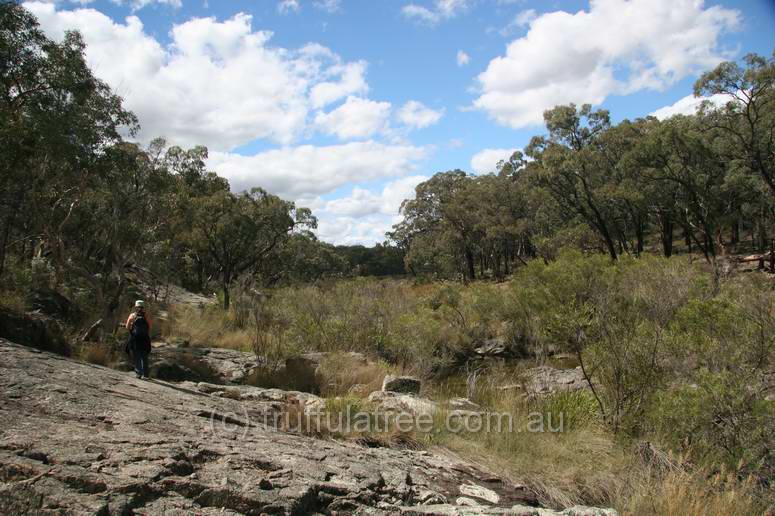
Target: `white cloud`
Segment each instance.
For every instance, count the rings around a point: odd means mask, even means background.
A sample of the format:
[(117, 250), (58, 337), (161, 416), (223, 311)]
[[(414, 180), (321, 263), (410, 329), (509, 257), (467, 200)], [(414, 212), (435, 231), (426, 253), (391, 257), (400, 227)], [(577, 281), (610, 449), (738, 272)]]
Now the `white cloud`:
[(318, 9), (331, 13), (334, 13), (339, 11), (341, 7), (341, 0), (316, 0), (313, 2), (313, 6)]
[(729, 96), (724, 94), (716, 94), (709, 97), (696, 97), (693, 95), (689, 95), (680, 99), (671, 105), (660, 108), (649, 114), (661, 120), (669, 118), (675, 115), (694, 115), (704, 100), (708, 100), (714, 105), (721, 106), (733, 99)]
[(462, 66), (467, 65), (470, 61), (470, 56), (465, 52), (461, 50), (460, 49), (457, 53), (456, 58), (457, 64), (458, 66)]
[(702, 0), (591, 0), (589, 10), (572, 14), (560, 11), (543, 14), (532, 20), (527, 35), (509, 43), (505, 55), (493, 59), (478, 80), (481, 95), (474, 101), (474, 106), (485, 111), (500, 124), (516, 128), (542, 123), (542, 112), (558, 104), (577, 103), (600, 104), (609, 94), (626, 94), (645, 89), (663, 89), (684, 77), (712, 67), (725, 57), (718, 48), (719, 37), (723, 32), (737, 28), (740, 18), (738, 11), (716, 6), (705, 8)]
[(493, 148), (488, 148), (482, 150), (473, 156), (470, 163), (473, 171), (478, 174), (483, 174), (493, 172), (495, 172), (497, 163), (502, 160), (508, 160), (515, 151), (515, 149)]
[(519, 31), (525, 27), (530, 25), (538, 16), (534, 9), (528, 9), (519, 12), (515, 16), (507, 25), (498, 31), (502, 37), (507, 37)]
[(270, 150), (251, 156), (243, 156), (232, 153), (212, 152), (208, 161), (208, 166), (230, 181), (233, 190), (238, 191), (260, 186), (272, 193), (288, 199), (308, 198), (326, 194), (348, 184), (405, 176), (416, 170), (419, 162), (428, 157), (429, 149), (410, 145), (390, 145), (372, 141), (366, 141), (328, 146), (303, 145)]
[(408, 127), (416, 129), (424, 128), (436, 124), (442, 117), (444, 113), (444, 109), (436, 111), (417, 101), (410, 100), (401, 107), (397, 115), (399, 120)]
[(528, 9), (520, 12), (514, 17), (513, 23), (518, 26), (524, 26), (528, 25), (537, 18), (537, 12), (533, 9)]
[(213, 150), (227, 150), (259, 138), (268, 139), (285, 144), (293, 142), (307, 129), (309, 112), (352, 94), (365, 92), (368, 88), (364, 77), (366, 64), (362, 62), (344, 62), (330, 50), (317, 44), (310, 44), (295, 51), (269, 46), (272, 32), (252, 30), (250, 16), (242, 13), (220, 22), (213, 18), (195, 18), (172, 27), (169, 43), (163, 44), (146, 32), (139, 18), (131, 16), (119, 24), (94, 9), (60, 10), (50, 3), (29, 2), (24, 5), (36, 15), (45, 31), (54, 37), (61, 37), (66, 29), (80, 29), (87, 44), (86, 57), (93, 71), (124, 98), (126, 107), (138, 114), (142, 127), (139, 137), (143, 142), (161, 135), (174, 143), (186, 146), (205, 144)]
[(282, 0), (277, 4), (277, 9), (280, 14), (287, 14), (291, 12), (299, 12), (300, 8), (299, 0)]
[(325, 213), (317, 212), (318, 220), (318, 227), (316, 232), (320, 240), (338, 245), (362, 245), (369, 246), (386, 241), (386, 232), (391, 230), (392, 226), (401, 220), (400, 216), (374, 215), (359, 217), (330, 216)]
[(328, 74), (335, 80), (327, 80), (314, 85), (311, 89), (310, 94), (310, 99), (313, 107), (319, 108), (334, 102), (349, 95), (365, 93), (368, 91), (368, 86), (365, 80), (366, 67), (366, 63), (362, 61), (358, 61), (329, 67)]
[(415, 187), (420, 183), (428, 179), (426, 176), (415, 175), (398, 179), (390, 182), (383, 187), (382, 191), (376, 193), (364, 188), (355, 187), (349, 196), (326, 202), (322, 211), (336, 215), (355, 217), (360, 217), (374, 214), (397, 215), (401, 204), (405, 199), (415, 197)]
[(404, 6), (401, 10), (402, 14), (407, 18), (414, 19), (422, 23), (433, 25), (452, 18), (464, 11), (470, 6), (470, 0), (435, 0), (430, 8), (416, 4), (409, 4)]
[(402, 178), (389, 182), (378, 192), (358, 187), (354, 188), (349, 196), (319, 204), (315, 212), (319, 219), (318, 236), (323, 240), (340, 244), (360, 244), (371, 245), (385, 240), (385, 233), (403, 218), (398, 214), (401, 203), (406, 199), (413, 198), (415, 194), (414, 189), (420, 183), (429, 178), (425, 176), (417, 175)]
[[(150, 5), (155, 4), (167, 5), (174, 8), (178, 8), (182, 7), (182, 0), (110, 0), (117, 5), (129, 4), (132, 10), (135, 11), (142, 9)], [(92, 0), (69, 0), (73, 3), (77, 3), (83, 6), (94, 1)]]
[(340, 140), (347, 140), (355, 138), (365, 138), (386, 129), (391, 107), (390, 102), (378, 102), (358, 97), (349, 96), (343, 104), (332, 111), (328, 113), (319, 112), (315, 118), (315, 122), (324, 133), (336, 135)]

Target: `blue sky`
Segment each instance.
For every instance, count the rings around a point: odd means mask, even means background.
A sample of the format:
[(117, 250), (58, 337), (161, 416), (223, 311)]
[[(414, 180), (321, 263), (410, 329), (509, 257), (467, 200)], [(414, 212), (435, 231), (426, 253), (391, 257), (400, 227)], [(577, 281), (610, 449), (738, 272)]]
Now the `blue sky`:
[(382, 241), (386, 230), (399, 220), (398, 207), (418, 183), (436, 172), (457, 168), (478, 173), (494, 170), (496, 162), (541, 132), (541, 111), (560, 103), (590, 103), (610, 110), (613, 120), (692, 111), (698, 102), (689, 95), (698, 74), (723, 60), (739, 59), (749, 51), (769, 55), (775, 47), (775, 0), (623, 0), (566, 1), (502, 0), (50, 0), (25, 3), (52, 37), (59, 38), (66, 29), (80, 29), (88, 45), (87, 58), (94, 71), (124, 97), (126, 106), (138, 115), (143, 128), (138, 138), (144, 143), (159, 135), (180, 146), (206, 145), (210, 150), (209, 167), (228, 178), (235, 190), (258, 186), (313, 209), (320, 221), (319, 238), (336, 243), (372, 243)]

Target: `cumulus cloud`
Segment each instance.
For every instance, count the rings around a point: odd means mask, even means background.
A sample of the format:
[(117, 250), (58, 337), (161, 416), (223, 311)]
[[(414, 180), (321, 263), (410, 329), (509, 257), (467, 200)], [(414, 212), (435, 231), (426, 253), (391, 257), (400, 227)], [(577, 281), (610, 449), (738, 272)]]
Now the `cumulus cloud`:
[(392, 215), (397, 215), (401, 204), (405, 199), (414, 197), (414, 189), (419, 183), (429, 179), (425, 176), (417, 175), (398, 179), (387, 183), (379, 193), (363, 188), (355, 187), (349, 196), (328, 201), (324, 206), (322, 211), (336, 215), (355, 217), (377, 214)]
[(386, 129), (392, 105), (388, 102), (379, 102), (353, 96), (349, 96), (343, 104), (332, 111), (328, 113), (319, 112), (315, 118), (315, 123), (324, 133), (336, 135), (340, 140), (347, 140), (357, 138), (366, 138)]
[(715, 94), (709, 97), (696, 97), (693, 95), (689, 95), (680, 99), (671, 105), (660, 108), (649, 114), (661, 120), (669, 118), (675, 115), (694, 115), (705, 100), (709, 101), (716, 106), (721, 106), (733, 99), (729, 96), (724, 94)]
[(459, 66), (463, 66), (467, 65), (470, 61), (470, 56), (465, 52), (461, 50), (460, 49), (457, 53), (456, 57), (457, 65)]
[(418, 101), (410, 100), (401, 107), (397, 116), (400, 122), (409, 128), (418, 129), (427, 127), (438, 123), (444, 113), (444, 109), (436, 111), (430, 108)]
[(238, 14), (222, 22), (212, 18), (195, 18), (172, 27), (169, 43), (162, 43), (146, 32), (139, 18), (131, 16), (119, 24), (94, 9), (59, 10), (51, 3), (29, 2), (24, 5), (36, 15), (47, 33), (58, 38), (68, 29), (80, 29), (87, 44), (86, 57), (94, 72), (124, 98), (126, 107), (137, 114), (142, 124), (141, 141), (164, 135), (173, 143), (186, 146), (205, 144), (216, 150), (228, 150), (258, 138), (267, 139), (285, 144), (291, 143), (305, 131), (311, 109), (319, 109), (349, 95), (365, 92), (368, 88), (364, 77), (366, 66), (364, 62), (343, 62), (340, 57), (321, 45), (311, 44), (294, 51), (270, 46), (271, 32), (252, 30), (250, 15)]
[(329, 146), (302, 145), (271, 150), (248, 156), (222, 152), (212, 152), (208, 161), (208, 166), (230, 181), (233, 190), (238, 191), (260, 186), (270, 192), (289, 199), (305, 199), (327, 194), (345, 185), (410, 175), (429, 154), (429, 149), (411, 145), (390, 145), (369, 140)]
[(277, 4), (277, 9), (280, 14), (287, 14), (293, 12), (299, 12), (300, 8), (299, 0), (282, 0)]
[(322, 203), (316, 211), (319, 218), (318, 236), (323, 240), (341, 244), (360, 244), (371, 245), (385, 240), (385, 233), (403, 218), (398, 214), (401, 203), (406, 199), (414, 197), (414, 188), (420, 183), (428, 179), (427, 176), (415, 175), (402, 178), (389, 182), (378, 192), (356, 186), (348, 196)]
[(433, 25), (452, 18), (469, 8), (470, 0), (435, 0), (431, 6), (427, 7), (417, 4), (409, 4), (404, 6), (401, 10), (402, 14), (406, 17), (426, 24)]
[(372, 215), (361, 217), (351, 217), (331, 216), (324, 212), (316, 212), (318, 219), (318, 226), (316, 233), (320, 240), (338, 245), (362, 245), (369, 246), (386, 241), (385, 233), (391, 230), (392, 226), (401, 220), (400, 216)]
[(531, 20), (528, 34), (508, 44), (505, 55), (493, 59), (485, 71), (478, 76), (480, 95), (473, 104), (502, 125), (518, 128), (542, 123), (542, 112), (558, 104), (577, 103), (601, 104), (610, 94), (626, 94), (645, 89), (664, 89), (682, 78), (712, 67), (726, 57), (719, 49), (719, 35), (738, 27), (741, 18), (738, 11), (717, 6), (705, 7), (702, 0), (591, 0), (589, 10), (572, 14), (560, 11), (543, 14)]
[(494, 148), (487, 148), (482, 150), (473, 156), (470, 163), (473, 171), (478, 174), (483, 174), (497, 171), (496, 170), (496, 166), (499, 161), (509, 159), (516, 149)]
[(361, 61), (346, 63), (332, 66), (323, 74), (331, 80), (325, 80), (316, 84), (311, 88), (310, 95), (311, 103), (313, 107), (318, 108), (325, 106), (349, 95), (366, 93), (369, 89), (365, 79), (366, 67), (366, 63)]

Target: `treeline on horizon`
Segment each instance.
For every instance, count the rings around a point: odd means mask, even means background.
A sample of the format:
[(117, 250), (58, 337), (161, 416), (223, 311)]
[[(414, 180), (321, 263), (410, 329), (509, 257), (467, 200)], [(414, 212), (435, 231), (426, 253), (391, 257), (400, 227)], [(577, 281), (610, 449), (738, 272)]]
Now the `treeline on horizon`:
[(318, 222), (310, 211), (258, 188), (239, 193), (230, 192), (228, 181), (206, 168), (207, 148), (182, 149), (157, 138), (145, 148), (128, 140), (138, 131), (138, 121), (111, 89), (93, 75), (84, 58), (85, 44), (78, 32), (68, 32), (60, 43), (46, 37), (34, 16), (16, 2), (0, 1), (0, 84), (0, 282), (21, 283), (42, 276), (55, 286), (64, 282), (87, 290), (108, 318), (115, 313), (127, 288), (127, 269), (140, 265), (165, 282), (173, 282), (202, 293), (217, 288), (227, 309), (233, 284), (245, 278), (260, 287), (355, 275), (397, 275), (405, 270), (417, 276), (449, 278), (505, 277), (518, 265), (538, 256), (551, 261), (563, 246), (606, 252), (614, 259), (623, 253), (636, 254), (655, 247), (670, 257), (676, 237), (685, 242), (685, 251), (700, 251), (711, 261), (729, 246), (744, 241), (757, 250), (767, 250), (772, 232), (775, 185), (775, 92), (775, 60), (754, 55), (746, 56), (744, 68), (725, 62), (696, 82), (697, 95), (730, 94), (730, 102), (719, 108), (708, 105), (696, 116), (677, 116), (663, 122), (652, 117), (612, 124), (606, 111), (583, 106), (559, 106), (545, 113), (548, 135), (533, 138), (524, 153), (517, 152), (494, 173), (476, 176), (457, 170), (437, 174), (416, 188), (416, 196), (402, 204), (403, 221), (388, 234), (388, 241), (372, 248), (332, 245), (318, 241), (313, 232)]
[(705, 100), (696, 115), (677, 115), (663, 121), (651, 116), (612, 124), (607, 110), (575, 105), (558, 106), (544, 113), (547, 135), (533, 137), (528, 146), (497, 165), (497, 171), (484, 175), (469, 175), (459, 169), (438, 174), (417, 187), (415, 198), (402, 204), (403, 221), (388, 235), (406, 254), (406, 267), (416, 274), (458, 275), (470, 279), (492, 275), (499, 278), (509, 274), (515, 265), (537, 256), (551, 261), (564, 246), (607, 253), (613, 261), (623, 254), (636, 255), (649, 250), (671, 257), (676, 251), (701, 253), (712, 264), (718, 256), (737, 250), (766, 252), (771, 250), (775, 209), (775, 59), (751, 54), (744, 58), (744, 67), (728, 61), (702, 76), (694, 85), (694, 95), (722, 99), (715, 104)]

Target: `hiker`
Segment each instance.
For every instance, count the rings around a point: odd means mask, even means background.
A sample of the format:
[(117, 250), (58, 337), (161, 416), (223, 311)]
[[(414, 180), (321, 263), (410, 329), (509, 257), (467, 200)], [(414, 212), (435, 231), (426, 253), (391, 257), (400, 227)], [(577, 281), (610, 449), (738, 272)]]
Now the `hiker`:
[(129, 333), (129, 337), (126, 348), (133, 361), (137, 378), (149, 378), (148, 373), (148, 356), (151, 351), (151, 341), (150, 337), (151, 321), (144, 307), (144, 301), (136, 300), (134, 310), (130, 314), (125, 325)]

